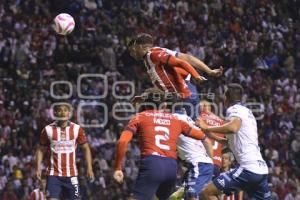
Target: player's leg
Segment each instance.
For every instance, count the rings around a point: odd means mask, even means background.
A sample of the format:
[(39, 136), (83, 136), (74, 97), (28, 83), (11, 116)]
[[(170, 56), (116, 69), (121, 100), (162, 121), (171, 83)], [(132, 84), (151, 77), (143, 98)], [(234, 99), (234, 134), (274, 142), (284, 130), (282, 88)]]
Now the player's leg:
[(163, 174), (162, 175), (161, 164), (161, 157), (157, 156), (147, 156), (141, 160), (138, 176), (134, 185), (131, 198), (137, 200), (152, 200), (156, 192), (156, 191), (160, 184)]
[(248, 171), (247, 174), (250, 180), (251, 178), (251, 183), (246, 187), (246, 191), (251, 198), (251, 200), (270, 200), (271, 198), (271, 193), (269, 188), (268, 185), (267, 175), (260, 175), (252, 173)]
[(169, 198), (171, 200), (181, 200), (183, 198), (185, 190), (185, 187), (182, 186), (180, 187), (174, 192), (173, 192)]
[(229, 171), (222, 173), (202, 190), (201, 195), (201, 199), (206, 200), (212, 200), (218, 197), (222, 192), (226, 195), (231, 195), (231, 194), (240, 190), (244, 188), (249, 184), (249, 180), (247, 176), (245, 176), (245, 174), (243, 170), (243, 168), (236, 168)]
[(162, 182), (160, 184), (156, 192), (156, 195), (159, 200), (167, 200), (170, 196), (174, 190), (176, 184), (177, 172), (177, 162), (173, 159), (169, 158), (165, 158), (163, 164), (161, 161), (160, 165)]
[(47, 200), (57, 200), (59, 199), (62, 187), (61, 183), (57, 176), (48, 176), (47, 179), (46, 189), (47, 193)]
[(63, 181), (63, 186), (66, 191), (66, 195), (67, 194), (69, 199), (74, 200), (79, 200), (81, 198), (80, 193), (79, 186), (78, 177), (74, 176), (76, 177), (61, 177), (62, 183)]
[(185, 199), (188, 200), (197, 200), (199, 196), (200, 193), (206, 184), (207, 184), (211, 181), (213, 174), (214, 169), (213, 164), (207, 163), (198, 163), (194, 165), (190, 165), (192, 166), (189, 172), (190, 173), (188, 179), (186, 188)]
[(205, 186), (205, 187), (202, 191), (200, 195), (200, 200), (214, 200), (218, 199), (218, 196), (221, 195), (221, 191), (213, 184), (215, 183), (210, 182), (209, 184)]

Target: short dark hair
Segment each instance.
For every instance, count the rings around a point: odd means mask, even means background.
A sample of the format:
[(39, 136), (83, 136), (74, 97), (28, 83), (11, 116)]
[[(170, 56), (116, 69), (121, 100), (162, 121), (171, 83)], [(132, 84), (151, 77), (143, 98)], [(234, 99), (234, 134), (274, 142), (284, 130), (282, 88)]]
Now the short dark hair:
[(227, 99), (229, 103), (233, 103), (236, 102), (241, 101), (244, 93), (244, 91), (243, 87), (239, 84), (235, 83), (230, 83), (232, 84), (228, 84), (227, 87), (228, 88), (225, 93), (226, 99)]
[(55, 103), (55, 106), (54, 104), (53, 109), (56, 113), (58, 111), (60, 107), (65, 106), (69, 109), (67, 110), (71, 110), (70, 105), (69, 103), (61, 101), (57, 101), (53, 103)]
[(141, 33), (131, 39), (128, 44), (128, 47), (130, 47), (134, 45), (145, 45), (150, 44), (148, 45), (153, 45), (153, 37), (149, 34), (145, 33)]

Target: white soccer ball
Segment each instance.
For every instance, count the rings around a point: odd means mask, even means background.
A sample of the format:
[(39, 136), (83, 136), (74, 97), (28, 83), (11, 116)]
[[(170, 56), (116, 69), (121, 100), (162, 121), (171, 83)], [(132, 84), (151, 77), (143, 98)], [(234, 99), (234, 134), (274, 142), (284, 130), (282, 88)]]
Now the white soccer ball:
[(54, 28), (55, 32), (61, 35), (66, 35), (70, 34), (73, 30), (75, 26), (75, 22), (72, 16), (68, 14), (64, 13), (60, 13), (62, 14), (57, 15), (54, 20)]

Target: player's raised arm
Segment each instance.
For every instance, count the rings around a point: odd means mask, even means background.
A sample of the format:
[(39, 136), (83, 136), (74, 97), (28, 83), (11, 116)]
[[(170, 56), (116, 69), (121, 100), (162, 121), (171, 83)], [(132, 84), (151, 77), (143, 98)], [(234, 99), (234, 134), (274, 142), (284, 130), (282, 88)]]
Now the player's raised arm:
[(184, 60), (174, 57), (176, 56), (169, 55), (168, 62), (167, 60), (167, 65), (173, 67), (179, 67), (183, 69), (192, 75), (192, 77), (193, 77), (198, 80), (198, 79), (202, 79), (204, 77), (201, 77), (199, 73), (198, 73), (194, 67)]
[(221, 66), (220, 68), (212, 70), (211, 68), (207, 66), (204, 62), (197, 58), (191, 55), (183, 53), (178, 53), (178, 55), (177, 57), (187, 62), (196, 68), (200, 70), (205, 72), (206, 73), (211, 76), (215, 76), (217, 77), (222, 75), (223, 73), (223, 67)]

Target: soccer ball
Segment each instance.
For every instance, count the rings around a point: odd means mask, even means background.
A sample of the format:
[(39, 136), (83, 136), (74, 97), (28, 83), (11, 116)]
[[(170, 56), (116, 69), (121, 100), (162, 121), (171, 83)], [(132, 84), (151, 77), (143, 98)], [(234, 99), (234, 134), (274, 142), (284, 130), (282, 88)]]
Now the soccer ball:
[(68, 14), (64, 13), (61, 13), (55, 17), (54, 22), (53, 29), (54, 27), (55, 32), (61, 35), (66, 35), (70, 34), (73, 30), (75, 26), (75, 22), (72, 16)]

